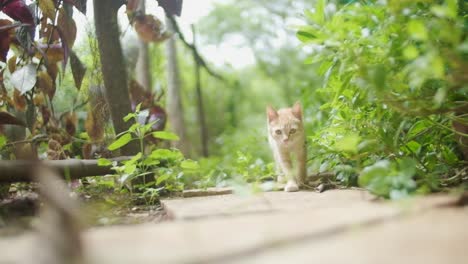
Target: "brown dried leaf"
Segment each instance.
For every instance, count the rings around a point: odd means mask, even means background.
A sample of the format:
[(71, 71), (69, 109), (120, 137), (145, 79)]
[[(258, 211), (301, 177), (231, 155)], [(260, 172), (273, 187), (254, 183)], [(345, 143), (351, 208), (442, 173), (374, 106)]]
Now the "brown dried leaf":
[(44, 93), (42, 92), (38, 92), (36, 93), (35, 94), (33, 100), (34, 105), (37, 106), (45, 105), (45, 100)]
[(153, 96), (150, 92), (146, 91), (142, 85), (138, 83), (135, 79), (132, 79), (129, 84), (129, 91), (132, 104), (132, 105), (136, 106), (137, 104), (142, 103), (142, 109), (147, 108), (151, 105), (153, 100)]
[(52, 0), (42, 0), (38, 1), (39, 8), (41, 9), (45, 17), (46, 17), (54, 21), (55, 15), (55, 6)]
[(10, 72), (11, 73), (12, 73), (16, 70), (16, 66), (17, 56), (15, 55), (9, 59), (8, 62), (8, 68)]
[(48, 149), (58, 151), (62, 150), (62, 146), (58, 141), (54, 139), (50, 139), (48, 142)]
[(99, 122), (95, 116), (91, 111), (88, 111), (87, 120), (86, 118), (85, 124), (85, 128), (90, 138), (93, 142), (98, 142), (102, 140), (104, 136), (104, 122)]
[(76, 39), (77, 30), (75, 21), (72, 19), (62, 7), (59, 12), (58, 21), (57, 25), (61, 32), (64, 39), (62, 39), (62, 44), (64, 45), (68, 45), (68, 49), (72, 50), (71, 49)]
[(47, 45), (38, 45), (41, 49), (41, 51), (36, 51), (35, 57), (40, 58), (45, 54), (47, 58), (48, 63), (56, 63), (60, 61), (64, 60), (64, 50), (61, 44), (52, 44), (47, 47)]
[(48, 73), (44, 71), (40, 71), (37, 75), (37, 87), (43, 92), (48, 95), (51, 100), (54, 97), (56, 89), (55, 84), (52, 79)]
[(65, 120), (65, 129), (67, 133), (71, 136), (73, 136), (76, 132), (77, 121), (77, 117), (76, 112), (69, 112), (64, 115)]
[(43, 105), (43, 106), (40, 107), (40, 111), (42, 116), (44, 126), (45, 124), (46, 126), (49, 121), (51, 116), (50, 110), (47, 107)]
[(93, 114), (94, 119), (95, 117), (96, 122), (105, 123), (110, 119), (110, 112), (109, 107), (105, 98), (103, 94), (102, 88), (98, 86), (91, 86), (89, 89), (89, 102), (91, 107), (91, 111)]
[(160, 20), (151, 15), (143, 15), (145, 16), (140, 16), (135, 19), (134, 27), (139, 36), (142, 41), (147, 42), (162, 42), (170, 36), (167, 32), (163, 32), (163, 28), (162, 24)]
[(76, 88), (80, 90), (82, 83), (84, 77), (86, 72), (86, 68), (74, 52), (72, 51), (70, 54), (70, 64)]
[(92, 156), (92, 151), (93, 147), (91, 143), (85, 143), (82, 148), (82, 151), (83, 159), (90, 159), (94, 158)]
[(24, 122), (7, 112), (0, 112), (0, 125), (16, 125), (25, 127), (26, 126)]
[(39, 37), (44, 39), (46, 43), (50, 40), (51, 42), (49, 43), (57, 43), (59, 39), (60, 36), (57, 29), (53, 27), (55, 27), (56, 26), (49, 24), (41, 24), (40, 33)]
[(13, 105), (17, 111), (19, 111), (24, 112), (26, 109), (27, 103), (25, 98), (20, 92), (18, 89), (14, 89), (13, 96)]
[(33, 147), (31, 143), (22, 143), (20, 144), (16, 144), (16, 147), (14, 151), (16, 159), (27, 160), (33, 160), (37, 159), (38, 155), (37, 154), (37, 149)]
[(55, 82), (55, 81), (57, 77), (59, 68), (58, 69), (57, 63), (52, 63), (48, 62), (50, 63), (47, 66), (47, 71), (53, 81)]

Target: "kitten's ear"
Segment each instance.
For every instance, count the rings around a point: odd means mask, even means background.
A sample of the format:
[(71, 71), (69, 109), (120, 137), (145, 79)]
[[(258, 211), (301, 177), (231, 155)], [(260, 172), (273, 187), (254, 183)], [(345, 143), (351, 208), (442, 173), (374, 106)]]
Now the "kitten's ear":
[(268, 121), (271, 121), (277, 118), (278, 116), (278, 114), (276, 110), (269, 105), (266, 108), (267, 115), (268, 119)]
[(294, 116), (301, 120), (302, 120), (302, 109), (301, 105), (299, 101), (298, 101), (293, 105), (292, 110), (292, 112)]

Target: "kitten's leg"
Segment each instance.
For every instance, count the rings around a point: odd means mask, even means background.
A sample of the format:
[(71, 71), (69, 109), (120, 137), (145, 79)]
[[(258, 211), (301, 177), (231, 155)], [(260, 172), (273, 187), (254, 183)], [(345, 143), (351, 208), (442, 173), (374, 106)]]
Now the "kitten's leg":
[(282, 183), (285, 182), (284, 171), (282, 169), (281, 165), (281, 161), (277, 153), (275, 151), (274, 154), (275, 166), (277, 177), (277, 181), (278, 183)]
[(293, 174), (292, 164), (291, 159), (289, 153), (281, 153), (281, 151), (279, 156), (280, 160), (280, 164), (283, 171), (287, 180), (286, 187), (285, 185), (284, 191), (289, 192), (294, 192), (299, 190), (299, 187)]
[(307, 171), (306, 167), (307, 159), (307, 153), (305, 143), (304, 146), (301, 148), (300, 149), (297, 154), (297, 183), (300, 185), (298, 186), (303, 186), (305, 183)]

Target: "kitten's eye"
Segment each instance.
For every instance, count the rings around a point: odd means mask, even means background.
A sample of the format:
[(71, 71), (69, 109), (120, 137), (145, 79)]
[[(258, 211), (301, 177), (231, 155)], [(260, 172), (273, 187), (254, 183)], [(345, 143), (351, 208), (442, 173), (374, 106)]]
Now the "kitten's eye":
[(290, 132), (290, 134), (292, 134), (296, 133), (296, 129), (291, 129)]
[(274, 132), (278, 135), (281, 135), (282, 133), (282, 131), (281, 130), (277, 130)]

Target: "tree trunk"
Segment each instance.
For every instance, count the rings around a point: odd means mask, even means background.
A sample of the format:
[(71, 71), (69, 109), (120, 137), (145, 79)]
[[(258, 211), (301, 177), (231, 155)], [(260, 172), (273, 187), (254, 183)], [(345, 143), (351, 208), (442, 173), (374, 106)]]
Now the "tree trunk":
[(195, 68), (195, 80), (197, 104), (197, 108), (198, 120), (200, 129), (200, 133), (202, 153), (203, 156), (206, 157), (209, 155), (208, 150), (208, 135), (204, 111), (203, 101), (201, 87), (200, 68), (200, 64), (197, 57), (195, 52), (196, 48), (196, 34), (194, 26), (192, 24), (193, 42), (193, 53)]
[[(120, 40), (120, 34), (117, 21), (117, 11), (124, 1), (110, 0), (94, 0), (94, 15), (96, 32), (100, 54), (101, 63), (105, 89), (105, 96), (111, 112), (112, 121), (116, 134), (126, 130), (130, 127), (131, 123), (127, 123), (123, 121), (124, 116), (131, 112), (131, 106), (127, 84), (127, 76)], [(121, 148), (122, 155), (132, 155), (138, 153), (138, 146), (135, 141)]]
[[(140, 39), (138, 39), (138, 57), (136, 67), (136, 78), (137, 82), (143, 86), (145, 90), (151, 90), (151, 85), (150, 64), (149, 57), (148, 44), (144, 42)], [(145, 15), (145, 4), (146, 0), (140, 0), (138, 8), (138, 11)]]
[[(176, 41), (174, 35), (166, 41), (167, 74), (167, 109), (171, 130), (179, 136), (180, 140), (173, 143), (175, 147), (179, 149), (185, 156), (189, 155), (189, 141), (187, 140), (186, 133), (180, 89), (179, 71), (177, 61)], [(166, 23), (168, 30), (173, 31), (173, 26), (170, 19), (166, 18)]]

